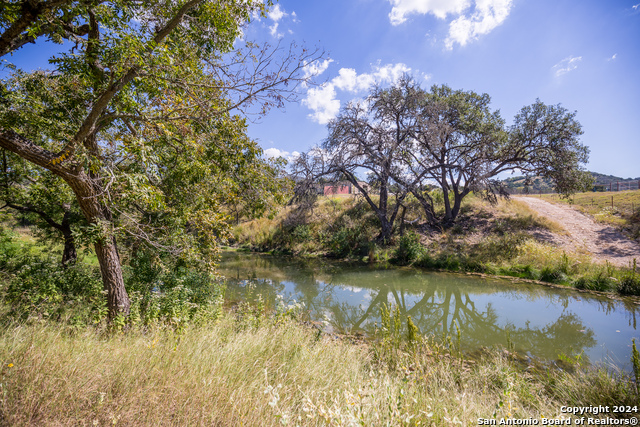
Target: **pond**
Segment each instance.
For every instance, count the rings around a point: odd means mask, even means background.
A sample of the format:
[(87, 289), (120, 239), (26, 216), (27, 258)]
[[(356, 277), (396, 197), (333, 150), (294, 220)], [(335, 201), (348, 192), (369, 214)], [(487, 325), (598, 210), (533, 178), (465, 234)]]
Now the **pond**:
[(640, 335), (637, 322), (640, 314), (640, 306), (634, 299), (617, 299), (575, 291), (507, 280), (452, 273), (430, 272), (417, 269), (360, 265), (322, 260), (307, 260), (239, 252), (223, 252), (219, 273), (227, 278), (227, 296), (233, 300), (255, 299), (260, 294), (268, 305), (274, 306), (277, 295), (282, 295), (285, 301), (303, 302), (313, 320), (328, 321), (332, 328), (340, 332), (372, 334), (380, 321), (380, 310), (383, 305), (399, 307), (403, 320), (408, 314), (423, 333), (439, 338), (447, 335), (456, 338), (457, 326), (461, 332), (461, 343), (464, 351), (473, 351), (482, 347), (509, 346), (519, 353), (549, 361), (579, 355), (587, 362), (603, 362), (629, 371), (632, 339), (640, 346)]

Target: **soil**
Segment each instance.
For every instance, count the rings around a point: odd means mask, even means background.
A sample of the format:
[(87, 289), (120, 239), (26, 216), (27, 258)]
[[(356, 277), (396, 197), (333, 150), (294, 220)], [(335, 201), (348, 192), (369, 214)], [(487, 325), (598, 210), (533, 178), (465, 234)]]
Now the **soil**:
[(640, 244), (631, 240), (613, 227), (608, 225), (598, 223), (589, 217), (570, 206), (551, 203), (535, 197), (513, 197), (525, 203), (531, 208), (541, 215), (545, 216), (559, 224), (567, 231), (566, 235), (554, 235), (555, 243), (569, 251), (576, 252), (586, 252), (592, 255), (594, 262), (603, 263), (607, 261), (613, 265), (621, 267), (629, 267), (636, 258), (640, 264)]

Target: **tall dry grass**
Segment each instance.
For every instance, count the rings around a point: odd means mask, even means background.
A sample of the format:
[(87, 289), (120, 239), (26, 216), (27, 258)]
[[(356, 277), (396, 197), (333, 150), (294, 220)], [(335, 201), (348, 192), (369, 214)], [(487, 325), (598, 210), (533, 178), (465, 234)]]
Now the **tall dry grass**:
[(561, 416), (561, 405), (629, 404), (638, 398), (629, 381), (604, 371), (572, 374), (558, 371), (536, 373), (519, 368), (501, 351), (487, 351), (474, 363), (466, 362), (426, 345), (394, 350), (393, 364), (375, 352), (375, 345), (354, 344), (345, 339), (319, 337), (315, 331), (289, 320), (265, 321), (258, 327), (251, 327), (229, 314), (216, 324), (186, 330), (179, 336), (168, 330), (141, 331), (105, 336), (91, 329), (70, 329), (49, 324), (14, 325), (0, 332), (0, 425), (73, 426), (91, 425), (160, 426), (213, 425), (217, 426), (324, 425), (344, 426), (357, 425), (477, 425), (477, 418), (533, 418)]

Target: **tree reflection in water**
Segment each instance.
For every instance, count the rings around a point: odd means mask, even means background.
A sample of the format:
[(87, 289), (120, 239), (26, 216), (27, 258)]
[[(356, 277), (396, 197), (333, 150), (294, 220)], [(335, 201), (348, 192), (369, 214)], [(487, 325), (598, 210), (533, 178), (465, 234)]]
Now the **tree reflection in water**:
[(268, 302), (273, 303), (278, 294), (304, 303), (314, 319), (329, 318), (333, 327), (339, 331), (372, 333), (380, 320), (380, 310), (383, 305), (398, 307), (404, 320), (409, 314), (422, 332), (439, 337), (456, 334), (456, 323), (461, 330), (463, 348), (473, 350), (483, 346), (507, 345), (507, 338), (514, 344), (516, 350), (546, 359), (556, 359), (560, 353), (577, 354), (601, 344), (592, 327), (594, 314), (605, 319), (615, 313), (624, 313), (628, 321), (627, 333), (637, 337), (636, 322), (638, 304), (579, 293), (574, 291), (479, 277), (394, 268), (387, 269), (318, 260), (304, 261), (292, 258), (263, 256), (252, 254), (228, 253), (223, 256), (221, 272), (228, 280), (228, 296), (237, 299), (245, 299), (259, 293)]

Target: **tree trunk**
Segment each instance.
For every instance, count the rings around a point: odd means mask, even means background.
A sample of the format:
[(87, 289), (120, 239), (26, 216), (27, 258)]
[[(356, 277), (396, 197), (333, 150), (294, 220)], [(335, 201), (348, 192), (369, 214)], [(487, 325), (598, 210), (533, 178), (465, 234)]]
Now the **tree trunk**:
[(61, 230), (63, 234), (64, 238), (64, 247), (62, 259), (62, 263), (63, 267), (70, 265), (75, 264), (77, 259), (77, 253), (75, 244), (75, 240), (72, 234), (70, 226), (67, 224), (65, 228), (63, 222), (63, 227)]
[[(107, 235), (94, 243), (94, 246), (100, 267), (103, 284), (103, 288), (107, 294), (109, 321), (113, 320), (118, 315), (128, 315), (130, 310), (130, 301), (124, 283), (121, 265), (115, 237), (110, 234), (111, 230), (105, 230)], [(74, 192), (83, 213), (89, 223), (111, 226), (112, 222), (112, 217), (110, 209), (99, 201), (103, 191), (99, 181), (88, 176), (81, 170), (77, 175), (64, 177)]]
[(445, 219), (444, 223), (448, 226), (449, 225), (453, 222), (451, 206), (449, 198), (449, 190), (445, 187), (443, 187), (443, 199), (445, 210)]
[(115, 237), (102, 242), (96, 242), (94, 246), (100, 266), (103, 282), (103, 286), (107, 294), (109, 320), (113, 320), (118, 314), (128, 315), (130, 311), (130, 300), (126, 291), (123, 278), (119, 255), (117, 248)]
[(453, 223), (457, 217), (459, 213), (461, 205), (461, 201), (464, 195), (456, 193), (454, 193), (454, 205), (451, 212), (451, 223)]
[(454, 193), (454, 205), (451, 211), (451, 221), (449, 222), (453, 223), (456, 219), (460, 211), (462, 199), (470, 193), (470, 191), (467, 187), (460, 192), (456, 190)]
[(431, 225), (435, 225), (436, 223), (435, 214), (431, 198), (427, 199), (419, 190), (412, 190), (412, 193), (420, 203), (425, 213), (426, 218), (427, 222)]
[[(104, 193), (101, 181), (98, 176), (91, 177), (85, 172), (81, 163), (72, 163), (64, 165), (59, 161), (60, 156), (52, 152), (46, 150), (13, 131), (0, 129), (0, 146), (20, 156), (26, 160), (49, 170), (66, 181), (74, 193), (84, 216), (90, 224), (111, 226), (112, 222), (112, 216), (110, 210), (100, 200)], [(96, 254), (99, 261), (104, 289), (107, 293), (108, 299), (109, 319), (113, 320), (118, 314), (128, 315), (130, 310), (130, 301), (125, 288), (119, 256), (116, 245), (115, 238), (110, 234), (112, 230), (105, 230), (107, 235), (102, 240), (95, 243)], [(95, 138), (89, 143), (95, 143)], [(96, 147), (88, 146), (90, 150)]]
[(405, 226), (405, 222), (406, 206), (402, 205), (402, 212), (400, 216), (400, 222), (399, 235), (402, 237), (404, 234)]
[(391, 239), (393, 228), (393, 224), (385, 217), (379, 216), (381, 223), (381, 230), (376, 240), (383, 245), (388, 244)]

